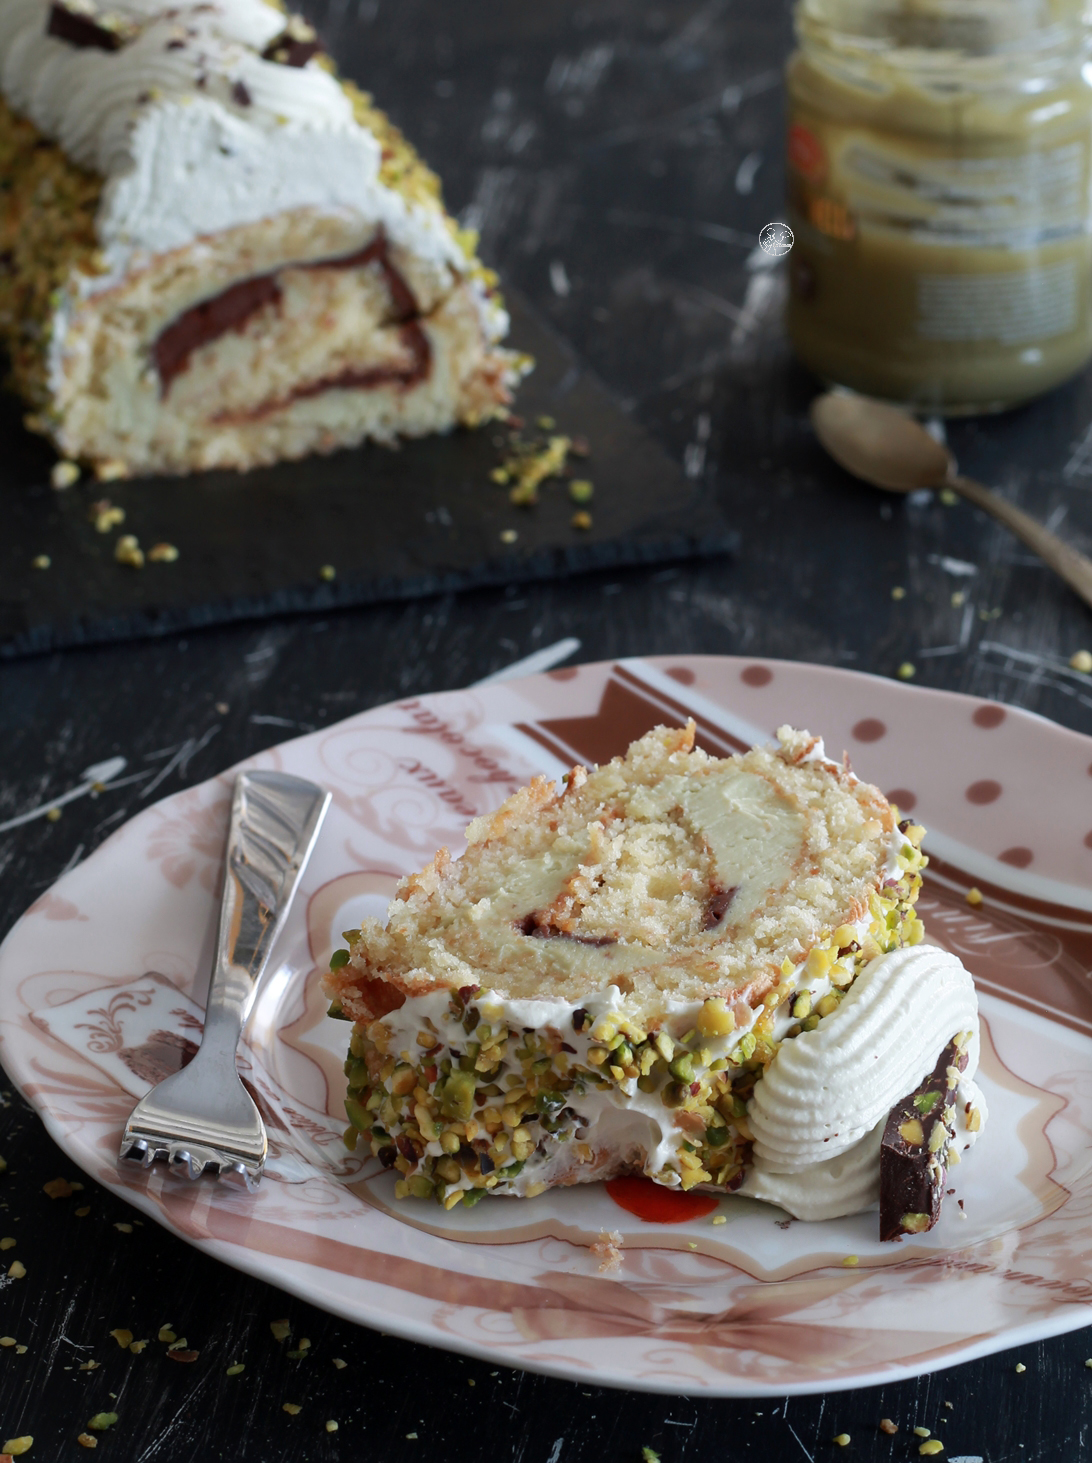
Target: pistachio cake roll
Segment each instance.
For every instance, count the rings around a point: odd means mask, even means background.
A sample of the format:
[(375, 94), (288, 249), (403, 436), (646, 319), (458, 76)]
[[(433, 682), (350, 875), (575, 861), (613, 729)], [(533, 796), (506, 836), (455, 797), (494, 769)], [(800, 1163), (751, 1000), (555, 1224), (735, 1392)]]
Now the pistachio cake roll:
[(467, 852), (455, 861), (443, 849), (425, 870), (401, 881), (384, 924), (368, 919), (334, 958), (326, 983), (332, 1014), (354, 1022), (348, 1061), (348, 1138), (399, 1171), (395, 1193), (471, 1205), (488, 1193), (531, 1197), (553, 1187), (637, 1172), (669, 1187), (748, 1192), (806, 1218), (821, 1218), (871, 1207), (879, 1193), (880, 1139), (890, 1109), (915, 1090), (953, 1038), (968, 1057), (956, 1076), (939, 1164), (970, 1142), (985, 1110), (973, 1081), (978, 1051), (977, 1009), (970, 977), (955, 958), (926, 945), (914, 908), (921, 882), (923, 828), (902, 822), (881, 793), (826, 757), (820, 739), (783, 726), (775, 746), (720, 760), (695, 748), (693, 723), (682, 729), (656, 728), (604, 767), (571, 770), (560, 789), (542, 776), (467, 829)]
[(491, 276), (443, 208), (437, 179), (367, 96), (337, 78), (309, 25), (265, 0), (54, 0), (3, 0), (0, 11), (0, 326), (17, 387), (35, 409), (30, 420), (51, 436), (60, 453), (116, 475), (259, 465), (374, 439), (385, 442), (481, 422), (503, 409), (524, 363), (500, 346), (508, 321)]

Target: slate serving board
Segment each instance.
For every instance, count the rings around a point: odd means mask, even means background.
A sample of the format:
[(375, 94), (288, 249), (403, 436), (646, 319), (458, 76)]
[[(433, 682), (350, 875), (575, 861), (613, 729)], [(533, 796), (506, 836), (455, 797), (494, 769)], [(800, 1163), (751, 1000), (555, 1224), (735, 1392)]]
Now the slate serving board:
[[(724, 553), (734, 539), (718, 509), (582, 369), (571, 351), (518, 296), (508, 300), (513, 319), (511, 343), (535, 356), (538, 366), (520, 390), (515, 408), (531, 429), (538, 416), (552, 416), (559, 432), (586, 438), (592, 455), (575, 466), (595, 484), (590, 531), (571, 527), (574, 506), (563, 482), (545, 483), (535, 508), (516, 508), (489, 475), (503, 457), (503, 425), (403, 444), (397, 451), (371, 446), (243, 474), (225, 472), (102, 484), (88, 478), (62, 493), (50, 487), (51, 450), (22, 427), (23, 405), (11, 396), (0, 397), (0, 499), (5, 529), (0, 538), (0, 656), (9, 657), (71, 645), (148, 636), (238, 619), (420, 596), (489, 584), (556, 578), (586, 570)], [(128, 568), (113, 559), (118, 534), (135, 533), (143, 548), (166, 541), (180, 550), (178, 561)], [(126, 511), (124, 526), (100, 535), (89, 520), (89, 504), (105, 496)], [(336, 568), (332, 583), (319, 578), (324, 564)], [(518, 530), (515, 544), (501, 542), (505, 529)], [(43, 553), (51, 558), (48, 570), (32, 566)]]

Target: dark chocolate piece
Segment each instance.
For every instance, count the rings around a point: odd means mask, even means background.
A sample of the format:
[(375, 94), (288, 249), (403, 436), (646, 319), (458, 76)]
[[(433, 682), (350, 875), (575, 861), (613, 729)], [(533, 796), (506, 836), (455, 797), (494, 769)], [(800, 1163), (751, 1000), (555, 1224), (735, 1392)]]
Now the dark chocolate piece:
[(708, 931), (719, 926), (728, 910), (739, 886), (734, 886), (726, 890), (719, 890), (711, 896), (707, 904), (702, 927), (703, 931)]
[(93, 15), (72, 10), (62, 3), (54, 3), (51, 7), (46, 33), (79, 48), (95, 48), (113, 52), (120, 49), (129, 37), (123, 31), (100, 24)]
[(252, 105), (252, 98), (249, 91), (244, 82), (240, 80), (236, 80), (231, 87), (231, 96), (233, 101), (240, 107), (248, 107)]
[(933, 1227), (939, 1218), (946, 1174), (945, 1161), (948, 1146), (954, 1139), (954, 1082), (949, 1074), (965, 1071), (968, 1057), (954, 1036), (941, 1053), (936, 1066), (915, 1091), (896, 1104), (887, 1119), (880, 1151), (880, 1240), (889, 1242), (906, 1234), (924, 1233)]
[[(617, 937), (611, 936), (590, 937), (573, 934), (552, 924), (548, 914), (544, 917), (532, 912), (519, 921), (514, 922), (519, 932), (528, 937), (542, 939), (561, 939), (594, 947), (603, 947), (617, 944)], [(574, 1026), (579, 1013), (574, 1013)]]
[(316, 35), (311, 38), (297, 38), (287, 31), (274, 38), (262, 53), (263, 59), (296, 68), (302, 68), (311, 59), (322, 51), (322, 47)]

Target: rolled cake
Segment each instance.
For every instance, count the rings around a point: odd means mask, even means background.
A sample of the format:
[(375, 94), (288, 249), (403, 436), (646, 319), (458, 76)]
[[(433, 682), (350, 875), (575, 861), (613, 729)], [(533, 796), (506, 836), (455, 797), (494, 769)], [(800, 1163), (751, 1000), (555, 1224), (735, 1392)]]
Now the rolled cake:
[[(774, 747), (719, 760), (694, 747), (694, 724), (682, 729), (656, 728), (603, 768), (574, 768), (559, 789), (542, 777), (467, 828), (467, 851), (456, 861), (443, 849), (426, 869), (401, 881), (384, 924), (369, 919), (334, 956), (326, 983), (333, 1015), (355, 1022), (347, 1061), (350, 1147), (363, 1135), (376, 1156), (399, 1171), (396, 1193), (471, 1205), (488, 1192), (531, 1197), (552, 1187), (641, 1172), (664, 1186), (750, 1192), (806, 1219), (868, 1209), (879, 1197), (881, 1137), (891, 1108), (913, 1095), (951, 1041), (964, 1057), (941, 1107), (943, 1143), (922, 1141), (917, 1159), (931, 1186), (980, 1129), (985, 1108), (973, 1080), (979, 1051), (974, 985), (956, 958), (925, 944), (914, 906), (921, 883), (923, 828), (903, 821), (881, 793), (826, 757), (820, 739), (784, 726)], [(915, 1210), (908, 1233), (926, 1228)]]
[(31, 422), (50, 435), (60, 452), (116, 475), (251, 466), (376, 439), (385, 442), (481, 422), (502, 409), (524, 364), (498, 345), (508, 325), (492, 276), (474, 256), (474, 243), (444, 211), (437, 180), (368, 97), (334, 75), (309, 25), (264, 0), (109, 0), (2, 0), (0, 18), (0, 329), (18, 389), (36, 409)]

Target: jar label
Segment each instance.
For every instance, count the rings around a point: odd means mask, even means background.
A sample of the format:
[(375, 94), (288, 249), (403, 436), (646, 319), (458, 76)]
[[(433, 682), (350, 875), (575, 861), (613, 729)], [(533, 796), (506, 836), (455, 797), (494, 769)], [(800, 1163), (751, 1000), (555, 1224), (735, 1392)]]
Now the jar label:
[(942, 342), (995, 342), (1009, 346), (1027, 344), (1069, 333), (1078, 323), (1079, 294), (1075, 260), (1070, 259), (1046, 267), (980, 274), (918, 275), (916, 282), (917, 317), (914, 331), (920, 339)]
[(1006, 156), (963, 157), (929, 156), (889, 147), (859, 135), (851, 136), (842, 147), (837, 170), (839, 188), (861, 231), (892, 235), (923, 244), (985, 249), (1026, 250), (1086, 233), (1088, 213), (1088, 167), (1085, 141), (1076, 139), (1054, 148)]
[(787, 144), (787, 155), (789, 166), (814, 186), (819, 186), (825, 179), (828, 167), (826, 153), (821, 141), (813, 132), (799, 122), (790, 125)]

